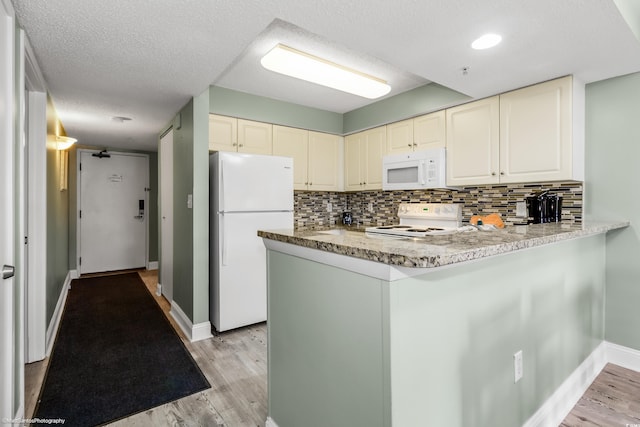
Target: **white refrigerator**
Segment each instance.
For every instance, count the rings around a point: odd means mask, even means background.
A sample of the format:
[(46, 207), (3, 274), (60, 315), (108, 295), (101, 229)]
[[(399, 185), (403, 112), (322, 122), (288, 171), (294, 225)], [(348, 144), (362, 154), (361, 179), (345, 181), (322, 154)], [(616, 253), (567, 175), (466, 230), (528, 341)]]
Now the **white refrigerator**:
[(266, 250), (261, 238), (256, 235), (258, 230), (293, 229), (293, 158), (226, 152), (215, 152), (210, 157), (210, 193), (211, 213), (210, 236), (210, 319), (216, 331), (220, 332), (264, 321), (267, 317), (266, 262)]

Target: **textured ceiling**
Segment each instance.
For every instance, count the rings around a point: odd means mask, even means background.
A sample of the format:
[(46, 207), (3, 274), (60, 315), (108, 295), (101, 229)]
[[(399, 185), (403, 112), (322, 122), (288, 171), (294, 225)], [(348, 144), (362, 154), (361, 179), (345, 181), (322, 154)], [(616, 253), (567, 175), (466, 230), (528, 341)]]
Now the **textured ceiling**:
[[(477, 98), (572, 73), (586, 83), (640, 70), (640, 44), (612, 0), (496, 0), (488, 1), (466, 0), (328, 0), (309, 2), (297, 0), (110, 0), (12, 0), (19, 22), (25, 29), (67, 133), (87, 145), (156, 150), (158, 133), (190, 98), (203, 92), (211, 84), (342, 113), (365, 105), (373, 101), (268, 73), (259, 66), (259, 57), (277, 40), (351, 65), (390, 81), (394, 89), (388, 97), (431, 81)], [(489, 51), (474, 51), (469, 48), (470, 41), (488, 31), (503, 35), (503, 43)], [(114, 116), (132, 117), (131, 121), (120, 123), (110, 120)], [(467, 76), (462, 74), (462, 67), (470, 67)]]

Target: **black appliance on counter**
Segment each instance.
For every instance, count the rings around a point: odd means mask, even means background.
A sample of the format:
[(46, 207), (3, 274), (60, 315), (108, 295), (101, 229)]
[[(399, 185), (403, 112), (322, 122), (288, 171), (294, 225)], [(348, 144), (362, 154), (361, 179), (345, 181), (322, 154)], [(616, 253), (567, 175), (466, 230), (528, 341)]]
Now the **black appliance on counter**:
[(555, 194), (549, 194), (548, 190), (535, 193), (531, 196), (525, 198), (529, 220), (528, 223), (543, 223), (560, 222), (562, 213), (562, 197)]

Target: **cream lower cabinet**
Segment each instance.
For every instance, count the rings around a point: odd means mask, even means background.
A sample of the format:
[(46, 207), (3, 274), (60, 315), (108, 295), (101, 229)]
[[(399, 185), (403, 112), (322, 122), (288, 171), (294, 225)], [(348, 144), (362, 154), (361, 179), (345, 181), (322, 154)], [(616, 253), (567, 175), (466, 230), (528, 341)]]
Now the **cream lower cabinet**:
[(482, 184), (499, 183), (499, 100), (498, 95), (490, 98), (480, 100), (446, 110), (446, 184), (452, 186), (458, 186)]
[(224, 116), (210, 114), (209, 119), (209, 151), (231, 151), (245, 153), (271, 155), (273, 150), (272, 137), (272, 125), (268, 123), (264, 123)]
[(387, 125), (387, 154), (396, 154), (427, 149), (445, 147), (445, 111), (443, 110), (414, 118), (394, 123)]
[(345, 147), (345, 191), (371, 190), (377, 190), (382, 189), (382, 158), (386, 151), (386, 126), (375, 128), (347, 136), (344, 141)]
[(584, 86), (574, 85), (573, 79), (569, 76), (520, 89), (446, 110), (447, 185), (455, 186), (485, 184), (539, 182), (561, 180), (584, 180), (583, 156), (584, 152)]
[(273, 125), (273, 155), (292, 157), (294, 161), (294, 190), (331, 191), (341, 191), (342, 137), (329, 134), (282, 126)]

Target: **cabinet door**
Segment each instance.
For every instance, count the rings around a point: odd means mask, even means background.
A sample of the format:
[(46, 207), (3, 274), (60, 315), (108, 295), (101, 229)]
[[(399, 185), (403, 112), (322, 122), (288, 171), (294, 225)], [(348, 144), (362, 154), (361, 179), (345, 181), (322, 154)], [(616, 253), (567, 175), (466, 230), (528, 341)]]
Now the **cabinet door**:
[(446, 110), (447, 185), (455, 186), (499, 183), (499, 100), (498, 96), (485, 99)]
[(257, 154), (270, 155), (272, 154), (272, 126), (271, 124), (238, 119), (238, 152)]
[(340, 143), (343, 137), (324, 133), (309, 131), (309, 164), (308, 169), (309, 189), (319, 191), (336, 191), (340, 189), (340, 151), (342, 147)]
[(446, 132), (445, 121), (445, 111), (444, 110), (421, 116), (413, 119), (413, 133), (414, 131), (413, 144), (414, 150), (420, 150), (445, 147), (445, 136)]
[(500, 95), (500, 166), (501, 182), (509, 183), (514, 182), (543, 181), (572, 179), (571, 119), (572, 121), (571, 100), (572, 82), (570, 76)]
[(235, 118), (210, 114), (209, 117), (209, 151), (237, 151), (237, 124), (238, 120)]
[(410, 119), (390, 124), (386, 126), (387, 138), (387, 143), (386, 152), (389, 154), (396, 154), (414, 151), (414, 124), (413, 119)]
[(364, 132), (359, 133), (346, 136), (344, 140), (345, 164), (345, 191), (354, 191), (361, 190), (363, 184), (361, 167), (362, 168), (362, 163), (361, 147), (364, 147)]
[(306, 190), (308, 183), (308, 164), (309, 152), (308, 148), (309, 132), (306, 130), (275, 125), (273, 127), (273, 155), (280, 156), (292, 157), (294, 166), (294, 190)]
[(375, 190), (382, 189), (382, 158), (386, 152), (386, 143), (387, 139), (386, 134), (386, 126), (383, 126), (366, 131), (366, 152), (365, 156), (366, 160), (366, 165), (362, 168), (365, 172), (364, 177), (364, 190)]

